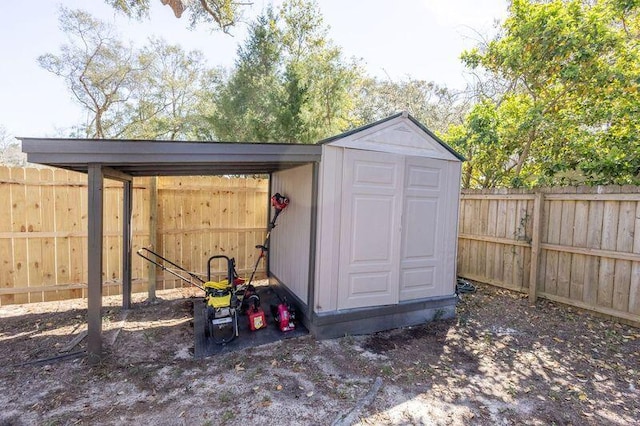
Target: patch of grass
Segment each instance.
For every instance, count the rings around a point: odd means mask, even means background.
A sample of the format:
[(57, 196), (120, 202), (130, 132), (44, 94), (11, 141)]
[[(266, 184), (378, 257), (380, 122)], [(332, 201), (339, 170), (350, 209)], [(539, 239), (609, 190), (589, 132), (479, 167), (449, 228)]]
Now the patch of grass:
[(319, 369), (312, 369), (307, 373), (309, 373), (311, 380), (315, 383), (323, 383), (326, 379), (326, 377), (324, 373)]
[(248, 373), (249, 379), (257, 379), (264, 375), (264, 370), (262, 367), (258, 367), (252, 370)]
[(339, 398), (345, 400), (350, 398), (350, 396), (348, 392), (346, 390), (341, 388), (342, 389), (337, 389), (336, 393)]
[(394, 374), (394, 372), (393, 368), (389, 365), (385, 365), (380, 369), (380, 373), (383, 375), (388, 377)]
[(228, 403), (232, 401), (234, 396), (235, 396), (233, 393), (229, 392), (224, 392), (220, 394), (218, 398), (221, 403)]
[(234, 419), (235, 417), (235, 415), (233, 411), (231, 410), (227, 410), (222, 414), (221, 419), (222, 421), (226, 423)]

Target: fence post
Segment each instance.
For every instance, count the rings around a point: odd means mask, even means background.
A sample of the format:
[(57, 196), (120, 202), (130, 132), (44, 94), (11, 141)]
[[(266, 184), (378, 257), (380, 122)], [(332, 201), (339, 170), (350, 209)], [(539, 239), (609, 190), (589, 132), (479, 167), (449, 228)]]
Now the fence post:
[[(149, 212), (149, 245), (154, 252), (158, 249), (157, 244), (157, 236), (158, 210), (157, 206), (158, 202), (157, 176), (152, 176), (150, 180)], [(157, 267), (151, 264), (149, 268), (148, 283), (148, 299), (153, 302), (156, 298)]]
[(535, 194), (533, 213), (533, 224), (531, 244), (531, 261), (529, 287), (529, 300), (531, 304), (535, 304), (537, 297), (537, 287), (539, 264), (539, 258), (541, 238), (542, 208), (544, 201), (544, 195), (541, 191)]

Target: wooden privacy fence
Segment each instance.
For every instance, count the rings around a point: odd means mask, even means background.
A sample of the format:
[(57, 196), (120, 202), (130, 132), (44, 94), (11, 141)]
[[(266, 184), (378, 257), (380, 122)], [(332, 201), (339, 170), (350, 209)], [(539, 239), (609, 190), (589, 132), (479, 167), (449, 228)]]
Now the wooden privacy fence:
[(460, 204), (458, 258), (458, 276), (528, 293), (532, 301), (538, 296), (615, 317), (636, 324), (640, 324), (640, 188), (635, 186), (618, 187), (589, 187), (549, 188), (534, 192), (515, 190), (501, 190), (463, 191)]
[[(85, 296), (87, 279), (87, 178), (84, 174), (63, 170), (0, 167), (0, 202), (4, 211), (0, 216), (0, 305), (76, 298)], [(265, 236), (268, 210), (268, 180), (257, 178), (197, 177), (160, 177), (155, 184), (151, 178), (134, 178), (132, 227), (133, 231), (132, 247), (134, 251), (153, 242), (157, 251), (191, 271), (205, 274), (207, 258), (215, 254), (223, 254), (236, 258), (239, 275), (249, 275), (257, 256), (255, 245), (262, 243)], [(103, 295), (116, 294), (121, 291), (122, 199), (122, 184), (105, 179), (104, 210)], [(151, 265), (134, 254), (132, 265), (133, 291), (146, 291)], [(182, 282), (170, 274), (157, 272), (156, 288), (167, 289), (182, 286)], [(216, 276), (224, 274), (226, 266), (212, 264)]]

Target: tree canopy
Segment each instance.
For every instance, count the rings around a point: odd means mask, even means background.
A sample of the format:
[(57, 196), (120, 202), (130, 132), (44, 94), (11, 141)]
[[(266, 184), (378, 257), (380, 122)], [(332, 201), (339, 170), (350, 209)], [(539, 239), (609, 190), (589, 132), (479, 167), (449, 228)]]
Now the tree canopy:
[[(640, 184), (640, 95), (640, 33), (639, 2), (635, 0), (511, 0), (508, 16), (496, 36), (461, 54), (461, 59), (478, 78), (473, 86), (462, 92), (438, 84), (409, 78), (397, 82), (368, 76), (359, 61), (347, 58), (332, 39), (315, 0), (287, 0), (277, 7), (266, 8), (249, 26), (248, 36), (240, 45), (232, 69), (211, 69), (200, 52), (188, 52), (157, 38), (139, 50), (117, 38), (113, 28), (83, 12), (62, 9), (60, 21), (68, 40), (59, 53), (40, 56), (40, 65), (64, 79), (77, 102), (87, 111), (89, 120), (76, 128), (76, 136), (251, 141), (314, 142), (405, 109), (468, 158), (463, 167), (463, 187), (531, 186), (557, 184)], [(220, 0), (204, 0), (189, 3), (192, 24), (195, 15), (206, 13), (217, 28), (227, 31), (247, 4)], [(151, 0), (105, 0), (131, 16), (146, 16)], [(161, 0), (176, 10), (188, 2)], [(215, 6), (219, 12), (218, 19), (206, 9)]]
[(186, 52), (179, 46), (171, 45), (160, 39), (151, 40), (148, 45), (139, 50), (121, 41), (114, 28), (83, 11), (61, 8), (60, 25), (69, 41), (62, 46), (59, 54), (48, 53), (39, 57), (38, 61), (43, 68), (63, 78), (74, 98), (88, 114), (87, 122), (76, 125), (74, 136), (96, 138), (179, 139), (194, 139), (200, 136), (205, 114), (210, 112), (211, 91), (217, 77), (216, 71), (208, 68), (202, 54), (196, 51)]
[(251, 25), (248, 38), (238, 50), (236, 63), (228, 79), (220, 86), (216, 96), (217, 109), (210, 119), (215, 134), (221, 139), (234, 141), (245, 140), (298, 142), (314, 142), (348, 128), (354, 120), (351, 114), (355, 98), (355, 92), (362, 71), (357, 63), (344, 60), (340, 49), (327, 37), (327, 28), (315, 2), (302, 0), (288, 0), (278, 10), (268, 9)]
[(493, 40), (475, 49), (463, 53), (462, 60), (471, 68), (483, 68), (491, 79), (504, 81), (505, 91), (491, 96), (481, 96), (462, 126), (451, 128), (447, 138), (467, 156), (465, 184), (469, 186), (512, 186), (578, 183), (637, 183), (640, 179), (640, 145), (638, 141), (638, 120), (640, 72), (638, 10), (637, 2), (624, 0), (572, 1), (547, 1), (513, 0), (501, 33)]

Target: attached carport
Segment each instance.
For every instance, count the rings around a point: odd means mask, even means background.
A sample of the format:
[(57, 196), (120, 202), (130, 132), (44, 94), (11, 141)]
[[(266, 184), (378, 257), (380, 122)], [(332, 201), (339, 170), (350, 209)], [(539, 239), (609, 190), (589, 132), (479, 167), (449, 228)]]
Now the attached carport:
[[(131, 308), (132, 216), (133, 194), (133, 178), (149, 176), (233, 175), (254, 174), (267, 174), (309, 164), (313, 167), (312, 200), (317, 200), (318, 182), (318, 166), (321, 158), (322, 146), (316, 145), (272, 143), (239, 143), (82, 139), (20, 138), (29, 162), (81, 172), (88, 174), (88, 317), (87, 349), (89, 357), (94, 361), (100, 358), (102, 351), (102, 299), (104, 178), (123, 182), (122, 266), (123, 308)], [(314, 205), (311, 212), (310, 242), (315, 244), (316, 220), (316, 209)], [(314, 248), (309, 246), (309, 257), (315, 254)], [(309, 299), (308, 306), (313, 306)]]

